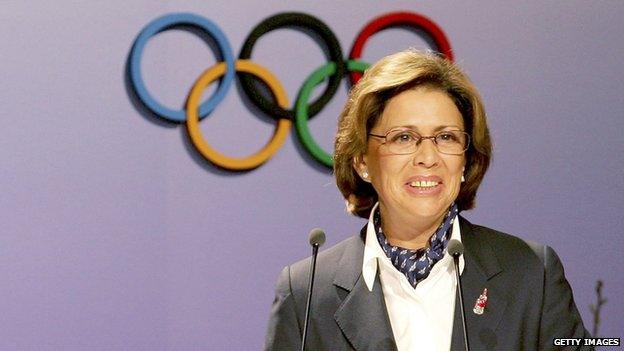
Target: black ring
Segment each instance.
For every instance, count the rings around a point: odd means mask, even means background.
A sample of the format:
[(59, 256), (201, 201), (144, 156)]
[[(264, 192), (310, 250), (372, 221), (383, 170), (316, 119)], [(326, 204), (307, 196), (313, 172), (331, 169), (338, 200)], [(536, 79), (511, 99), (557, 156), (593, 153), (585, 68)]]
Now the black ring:
[[(326, 88), (322, 95), (308, 106), (309, 120), (320, 112), (336, 93), (346, 69), (339, 41), (335, 35), (327, 25), (317, 18), (307, 14), (294, 12), (287, 12), (268, 17), (256, 26), (245, 40), (238, 59), (250, 59), (253, 47), (258, 39), (267, 32), (284, 27), (295, 27), (309, 30), (320, 38), (326, 48), (325, 53), (326, 57), (337, 65), (336, 74), (330, 77)], [(294, 110), (286, 110), (278, 106), (274, 101), (268, 100), (261, 94), (256, 91), (255, 78), (249, 75), (238, 73), (241, 86), (245, 94), (255, 106), (273, 118), (282, 118), (294, 120)]]

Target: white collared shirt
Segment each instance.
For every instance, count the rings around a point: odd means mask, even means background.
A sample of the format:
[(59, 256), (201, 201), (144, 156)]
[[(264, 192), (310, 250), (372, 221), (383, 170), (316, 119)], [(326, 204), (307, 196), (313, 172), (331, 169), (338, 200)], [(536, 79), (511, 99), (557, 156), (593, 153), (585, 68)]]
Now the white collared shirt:
[[(380, 277), (382, 289), (394, 337), (399, 351), (420, 350), (433, 350), (446, 351), (450, 350), (454, 316), (456, 289), (456, 281), (452, 257), (446, 252), (441, 260), (434, 265), (428, 277), (420, 282), (415, 289), (411, 286), (404, 274), (397, 270), (383, 251), (377, 239), (373, 221), (373, 216), (378, 204), (372, 209), (367, 228), (362, 273), (368, 289), (372, 290), (378, 266), (380, 270)], [(451, 239), (461, 240), (458, 217), (453, 223)], [(460, 273), (463, 272), (464, 263), (463, 256), (460, 256)]]

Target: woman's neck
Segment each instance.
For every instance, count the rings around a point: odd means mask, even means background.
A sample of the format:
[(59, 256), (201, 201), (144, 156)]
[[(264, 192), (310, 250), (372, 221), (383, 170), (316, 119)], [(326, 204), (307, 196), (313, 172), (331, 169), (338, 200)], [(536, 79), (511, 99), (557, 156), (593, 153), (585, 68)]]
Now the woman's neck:
[(414, 250), (423, 248), (427, 246), (431, 237), (435, 232), (442, 222), (444, 218), (444, 214), (438, 217), (428, 218), (409, 216), (404, 216), (392, 215), (380, 205), (381, 217), (381, 226), (384, 234), (391, 245)]

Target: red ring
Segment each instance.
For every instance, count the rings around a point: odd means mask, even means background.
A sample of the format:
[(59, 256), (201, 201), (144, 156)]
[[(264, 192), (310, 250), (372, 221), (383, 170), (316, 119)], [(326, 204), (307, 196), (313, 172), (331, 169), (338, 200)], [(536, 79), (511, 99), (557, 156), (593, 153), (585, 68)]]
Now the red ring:
[[(349, 60), (360, 60), (361, 56), (366, 40), (374, 34), (382, 30), (390, 27), (394, 27), (407, 24), (424, 30), (428, 34), (432, 37), (440, 53), (444, 54), (449, 61), (453, 61), (453, 55), (450, 44), (446, 36), (442, 30), (438, 25), (428, 18), (419, 14), (407, 12), (395, 12), (383, 15), (372, 20), (361, 30), (355, 40), (349, 56)], [(352, 85), (356, 84), (363, 75), (358, 72), (351, 72), (350, 79)]]

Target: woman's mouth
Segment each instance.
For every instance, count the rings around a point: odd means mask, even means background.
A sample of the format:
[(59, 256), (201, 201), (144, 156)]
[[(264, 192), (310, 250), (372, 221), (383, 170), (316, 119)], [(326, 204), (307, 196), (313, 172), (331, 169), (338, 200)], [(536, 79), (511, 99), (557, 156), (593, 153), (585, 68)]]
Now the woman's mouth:
[(435, 187), (440, 184), (440, 182), (434, 181), (413, 181), (409, 183), (409, 186), (413, 187), (413, 188), (430, 189)]
[(437, 177), (429, 177), (430, 179), (411, 179), (405, 183), (405, 187), (408, 193), (414, 196), (433, 196), (437, 195), (442, 192), (443, 187), (443, 183), (441, 179), (431, 179), (432, 178), (439, 178)]

